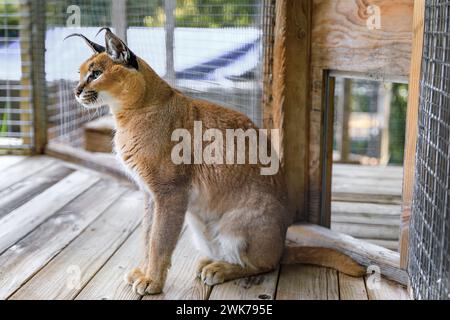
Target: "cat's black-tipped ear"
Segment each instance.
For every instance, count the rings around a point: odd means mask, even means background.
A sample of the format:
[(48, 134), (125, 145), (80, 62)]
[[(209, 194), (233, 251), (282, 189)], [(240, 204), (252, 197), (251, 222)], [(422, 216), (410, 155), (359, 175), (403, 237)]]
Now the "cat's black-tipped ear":
[(101, 32), (105, 30), (106, 31), (105, 35), (106, 51), (110, 58), (114, 61), (118, 63), (124, 64), (125, 66), (130, 67), (137, 69), (139, 68), (138, 63), (137, 57), (126, 45), (119, 37), (117, 37), (109, 28), (105, 27), (100, 29), (97, 35)]
[(106, 51), (105, 47), (102, 46), (93, 42), (83, 35), (82, 34), (74, 33), (75, 34), (71, 34), (64, 38), (64, 40), (69, 39), (67, 38), (73, 37), (75, 36), (80, 37), (85, 40), (86, 44), (95, 52), (93, 53), (101, 53)]

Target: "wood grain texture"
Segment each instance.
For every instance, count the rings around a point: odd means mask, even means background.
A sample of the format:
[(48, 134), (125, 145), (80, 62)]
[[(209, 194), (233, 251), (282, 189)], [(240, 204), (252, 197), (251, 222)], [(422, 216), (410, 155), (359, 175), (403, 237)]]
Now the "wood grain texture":
[(151, 296), (145, 296), (142, 300), (206, 300), (209, 298), (212, 288), (202, 283), (196, 275), (196, 268), (200, 255), (194, 247), (191, 233), (188, 227), (179, 241), (172, 257), (173, 262), (167, 278), (163, 293), (161, 295)]
[(23, 160), (28, 159), (24, 156), (10, 156), (2, 155), (4, 156), (0, 156), (0, 172), (11, 166), (16, 164)]
[(277, 283), (279, 272), (279, 267), (278, 269), (266, 274), (256, 276), (232, 281), (219, 285), (215, 285), (208, 300), (270, 300), (275, 298)]
[(112, 153), (113, 149), (113, 139), (115, 127), (115, 124), (112, 116), (105, 116), (92, 121), (86, 123), (83, 128), (84, 130), (84, 149), (91, 152), (95, 152)]
[(425, 5), (425, 0), (415, 0), (414, 5), (413, 29), (412, 52), (409, 86), (409, 92), (406, 121), (406, 130), (405, 134), (406, 140), (404, 156), (403, 204), (399, 251), (401, 255), (401, 267), (406, 269), (408, 258), (409, 236), (409, 225), (411, 213), (411, 209), (413, 194), (415, 167), (415, 163), (416, 145), (418, 133), (418, 119), (420, 92), (420, 83), (423, 49)]
[(101, 181), (72, 201), (68, 203), (26, 237), (11, 247), (0, 256), (0, 299), (5, 299), (21, 286), (26, 281), (38, 271), (51, 259), (57, 254), (70, 242), (76, 237), (94, 220), (114, 201), (126, 190), (122, 187), (110, 181)]
[(282, 265), (281, 268), (279, 281), (276, 296), (276, 300), (334, 300), (338, 299), (337, 290), (338, 284), (337, 273), (330, 269), (305, 265), (293, 265)]
[[(312, 62), (313, 66), (325, 69), (371, 73), (383, 76), (393, 75), (397, 76), (401, 75), (405, 76), (409, 74), (411, 51), (413, 0), (337, 0), (333, 1), (323, 0), (314, 0), (313, 4), (312, 45)], [(376, 6), (380, 9), (381, 19), (381, 29), (370, 30), (367, 25), (367, 21), (370, 17), (369, 10), (370, 5)]]
[(65, 178), (26, 203), (0, 219), (0, 254), (38, 226), (66, 204), (75, 198), (94, 184), (101, 179), (97, 176), (93, 176), (85, 172), (80, 171), (76, 171)]
[(378, 278), (377, 280), (373, 280), (368, 276), (365, 277), (366, 285), (366, 289), (368, 294), (369, 300), (411, 300), (406, 287), (397, 283), (384, 278), (385, 277)]
[(95, 275), (77, 295), (75, 300), (141, 300), (140, 296), (134, 293), (129, 285), (125, 283), (124, 278), (127, 272), (136, 267), (141, 263), (143, 250), (144, 250), (142, 232), (139, 226), (112, 257)]
[(297, 213), (296, 221), (304, 220), (307, 215), (306, 211), (308, 144), (308, 112), (310, 89), (310, 54), (311, 40), (310, 36), (312, 0), (297, 1), (281, 0), (276, 2), (276, 18), (274, 34), (273, 91), (273, 116), (274, 128), (280, 129), (280, 154), (288, 188), (288, 196)]
[(95, 274), (123, 243), (137, 226), (140, 220), (143, 197), (138, 191), (132, 191), (122, 196), (60, 253), (41, 270), (15, 294), (10, 299), (30, 299), (34, 300), (43, 299), (59, 300), (64, 299), (73, 299), (77, 294), (90, 280)]
[(47, 147), (46, 152), (49, 156), (66, 161), (78, 164), (92, 169), (98, 172), (109, 174), (117, 178), (121, 178), (128, 179), (123, 169), (112, 153), (94, 153), (83, 150), (79, 148), (76, 148), (61, 144), (55, 143), (49, 143)]
[(34, 197), (59, 181), (74, 171), (73, 169), (63, 166), (58, 165), (45, 168), (39, 172), (19, 182), (0, 192), (0, 218), (27, 202)]
[(333, 166), (333, 177), (344, 177), (357, 179), (358, 178), (377, 178), (381, 180), (402, 180), (403, 176), (403, 167), (399, 166), (364, 166), (360, 165), (340, 164), (335, 163)]
[(339, 282), (340, 300), (368, 300), (368, 296), (365, 285), (364, 277), (353, 277), (340, 273), (339, 274)]
[(5, 169), (0, 171), (0, 181), (2, 181), (0, 186), (0, 190), (6, 189), (18, 182), (49, 166), (53, 164), (55, 161), (48, 157), (29, 157), (22, 161), (21, 161)]
[(350, 219), (356, 219), (357, 217), (366, 218), (377, 218), (396, 219), (400, 215), (401, 209), (401, 205), (385, 204), (362, 203), (356, 202), (336, 202), (338, 201), (332, 203), (333, 215), (337, 217), (347, 217)]
[[(308, 221), (312, 223), (319, 223), (321, 215), (321, 202), (323, 182), (322, 174), (326, 159), (322, 154), (324, 132), (325, 128), (324, 112), (331, 112), (325, 109), (324, 75), (327, 70), (368, 74), (370, 78), (382, 79), (403, 78), (408, 76), (410, 68), (413, 0), (338, 0), (334, 1), (322, 0), (313, 0), (312, 30), (311, 65), (311, 105), (309, 111), (309, 174)], [(369, 30), (366, 22), (369, 17), (368, 10), (369, 5), (375, 5), (380, 9), (381, 17), (381, 30)]]
[(394, 224), (395, 225), (370, 224), (362, 223), (354, 223), (338, 222), (334, 221), (331, 226), (331, 230), (341, 233), (349, 235), (356, 238), (368, 238), (386, 240), (398, 240), (399, 232), (399, 226)]

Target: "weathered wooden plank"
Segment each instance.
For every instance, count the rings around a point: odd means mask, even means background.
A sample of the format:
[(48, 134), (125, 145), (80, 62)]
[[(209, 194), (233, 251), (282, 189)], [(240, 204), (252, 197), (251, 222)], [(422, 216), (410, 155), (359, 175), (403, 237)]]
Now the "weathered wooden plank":
[(294, 244), (299, 247), (311, 247), (328, 248), (336, 250), (348, 256), (361, 265), (366, 267), (375, 264), (379, 266), (382, 274), (391, 279), (403, 284), (407, 284), (408, 280), (407, 274), (404, 270), (400, 269), (399, 261), (400, 257), (398, 253), (379, 246), (356, 239), (348, 235), (342, 234), (316, 225), (302, 224), (296, 224), (289, 227), (287, 234), (287, 241), (290, 245)]
[(365, 277), (367, 291), (369, 300), (410, 300), (411, 298), (409, 295), (406, 287), (382, 277), (378, 279), (376, 277), (372, 279), (370, 275)]
[(332, 191), (334, 194), (341, 193), (363, 194), (386, 195), (396, 196), (401, 197), (402, 189), (402, 180), (380, 180), (375, 178), (359, 179), (351, 179), (343, 177), (334, 177), (332, 183)]
[(46, 157), (38, 156), (40, 157), (29, 157), (23, 161), (18, 162), (5, 170), (0, 171), (0, 181), (2, 181), (0, 186), (0, 190), (5, 189), (18, 182), (55, 163), (53, 159)]
[(336, 299), (337, 277), (330, 273), (327, 268), (305, 265), (294, 264), (290, 265), (281, 265), (280, 276), (276, 296), (276, 300), (319, 300)]
[(395, 217), (395, 218), (399, 217), (401, 209), (401, 205), (381, 204), (368, 203), (352, 202), (341, 202), (334, 201), (332, 204), (332, 211), (333, 215), (336, 215), (348, 217), (358, 216), (367, 217)]
[(0, 172), (26, 159), (28, 157), (22, 156), (17, 156), (3, 155), (5, 156), (0, 156)]
[(375, 194), (365, 193), (343, 192), (333, 192), (332, 197), (332, 201), (347, 202), (369, 203), (380, 204), (401, 204), (401, 196), (397, 195), (385, 194)]
[[(315, 0), (313, 9), (312, 48), (312, 64), (326, 69), (370, 73), (383, 76), (391, 75), (398, 76), (405, 76), (409, 74), (411, 51), (412, 22), (413, 0), (399, 0), (395, 1), (387, 0), (354, 1), (342, 0), (330, 1), (326, 0)], [(377, 13), (381, 14), (380, 29), (374, 28), (369, 28), (367, 24)], [(380, 11), (369, 13), (369, 5), (374, 5)]]
[(115, 127), (115, 123), (112, 116), (108, 115), (89, 122), (84, 125), (84, 134), (85, 138), (84, 145), (84, 149), (91, 152), (96, 152), (111, 153), (113, 148), (113, 139)]
[(133, 292), (128, 284), (124, 280), (124, 275), (133, 268), (137, 267), (141, 262), (144, 250), (143, 245), (142, 229), (138, 227), (119, 249), (111, 258), (95, 275), (78, 294), (75, 299), (78, 300), (138, 300), (142, 298)]
[(207, 286), (200, 281), (196, 274), (196, 268), (200, 255), (194, 247), (190, 230), (188, 227), (183, 234), (172, 257), (172, 267), (169, 271), (168, 277), (162, 294), (153, 296), (145, 296), (142, 300), (207, 300), (211, 292), (211, 287)]
[(106, 173), (119, 178), (128, 178), (120, 164), (116, 160), (114, 154), (104, 153), (97, 153), (89, 152), (79, 148), (75, 148), (67, 145), (55, 143), (49, 143), (47, 147), (46, 152), (48, 155), (53, 157), (85, 166), (102, 173)]
[(340, 273), (339, 274), (339, 282), (340, 300), (368, 300), (368, 295), (365, 286), (364, 277), (353, 277)]
[(93, 176), (85, 172), (78, 171), (71, 174), (31, 200), (0, 219), (0, 253), (5, 250), (34, 229), (70, 201), (74, 199), (84, 191), (100, 180), (99, 176)]
[(74, 171), (73, 169), (63, 166), (56, 166), (48, 167), (37, 173), (19, 182), (0, 192), (0, 218), (27, 202), (38, 194), (50, 187)]
[(313, 0), (293, 1), (281, 0), (276, 2), (276, 14), (274, 34), (273, 73), (273, 114), (274, 128), (280, 129), (280, 151), (282, 162), (286, 175), (286, 181), (289, 199), (296, 211), (296, 220), (304, 220), (307, 212), (306, 208), (308, 160), (307, 148), (308, 144), (308, 120), (310, 88), (311, 9)]
[(333, 177), (345, 177), (358, 179), (359, 178), (363, 179), (366, 178), (377, 178), (381, 180), (402, 180), (403, 176), (403, 167), (399, 166), (365, 166), (361, 165), (341, 164), (337, 164), (336, 162), (333, 166)]
[(331, 230), (352, 236), (356, 238), (367, 238), (389, 240), (398, 240), (399, 236), (399, 224), (391, 226), (387, 225), (366, 224), (354, 223), (349, 223), (333, 222), (331, 226)]
[(376, 245), (379, 246), (389, 249), (393, 251), (398, 251), (399, 241), (397, 240), (391, 240), (377, 239), (363, 238), (359, 238), (362, 240)]
[[(400, 223), (400, 215), (394, 216), (375, 216), (353, 215), (346, 215), (338, 214), (334, 213), (331, 220), (336, 223), (347, 224), (352, 224), (373, 225), (390, 226), (394, 226), (399, 227)], [(398, 233), (397, 236), (398, 238)]]
[(327, 299), (330, 300), (338, 300), (340, 299), (339, 292), (339, 290), (338, 271), (328, 268), (326, 268), (327, 284)]
[(425, 4), (425, 0), (415, 0), (414, 4), (413, 21), (412, 26), (413, 30), (411, 68), (410, 72), (409, 87), (408, 89), (409, 93), (406, 120), (404, 163), (403, 200), (402, 222), (400, 240), (401, 267), (406, 269), (408, 259), (409, 237), (409, 228), (413, 195), (414, 180), (415, 172), (415, 162), (416, 146), (418, 134), (418, 118), (420, 94), (420, 82), (422, 62), (424, 34)]
[(57, 254), (71, 241), (77, 236), (109, 206), (127, 189), (111, 181), (100, 181), (71, 202), (62, 207), (58, 212), (15, 245), (11, 247), (0, 256), (0, 299), (5, 299), (21, 286), (27, 280), (40, 269), (53, 257)]
[(95, 274), (123, 243), (137, 226), (143, 205), (142, 196), (138, 191), (132, 191), (122, 196), (112, 205), (82, 233), (40, 271), (15, 294), (10, 298), (15, 299), (65, 299), (73, 299)]
[(223, 284), (214, 286), (211, 293), (209, 300), (270, 300), (275, 298), (276, 289), (279, 272), (279, 267), (278, 269), (269, 273), (248, 278), (239, 279), (234, 281), (230, 281)]

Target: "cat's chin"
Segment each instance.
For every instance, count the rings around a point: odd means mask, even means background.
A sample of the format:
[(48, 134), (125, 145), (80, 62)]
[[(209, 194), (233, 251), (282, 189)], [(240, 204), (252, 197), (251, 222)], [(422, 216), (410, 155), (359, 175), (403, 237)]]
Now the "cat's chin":
[(88, 104), (84, 103), (81, 103), (84, 108), (87, 109), (97, 109), (102, 107), (105, 106), (97, 103), (92, 103)]
[(101, 107), (103, 106), (97, 102), (99, 101), (88, 102), (84, 100), (77, 97), (76, 98), (77, 102), (82, 105), (85, 109), (97, 109)]

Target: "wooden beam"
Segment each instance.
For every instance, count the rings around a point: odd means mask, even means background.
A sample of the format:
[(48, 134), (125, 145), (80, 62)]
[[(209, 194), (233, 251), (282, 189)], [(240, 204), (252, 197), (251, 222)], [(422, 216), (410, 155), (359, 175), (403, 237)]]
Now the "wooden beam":
[(174, 55), (175, 28), (175, 18), (176, 0), (165, 0), (165, 14), (166, 18), (165, 25), (165, 35), (166, 57), (166, 71), (165, 78), (170, 81), (175, 81)]
[(406, 139), (404, 158), (403, 200), (401, 221), (400, 242), (399, 249), (401, 257), (400, 262), (401, 268), (406, 269), (408, 258), (409, 236), (409, 227), (413, 195), (415, 164), (416, 145), (418, 133), (418, 116), (420, 93), (420, 81), (423, 49), (424, 27), (425, 5), (425, 0), (415, 0), (414, 5), (413, 32), (413, 37), (411, 65), (409, 87), (409, 93), (406, 123), (406, 131), (405, 135)]
[(310, 73), (310, 53), (311, 41), (310, 37), (312, 0), (301, 1), (287, 0), (276, 1), (276, 16), (274, 38), (273, 85), (273, 114), (274, 128), (280, 128), (281, 140), (280, 151), (283, 169), (285, 173), (289, 198), (297, 213), (296, 218), (297, 222), (306, 219), (307, 179), (308, 165), (308, 118), (310, 85), (309, 81)]
[(111, 2), (111, 24), (114, 29), (116, 35), (124, 41), (127, 42), (127, 26), (128, 28), (127, 21), (127, 0), (115, 0)]
[(370, 266), (374, 266), (379, 268), (382, 276), (406, 285), (408, 281), (408, 277), (406, 272), (400, 268), (400, 257), (398, 253), (390, 250), (328, 229), (320, 226), (308, 224), (296, 224), (288, 228), (285, 253), (282, 262), (291, 264), (294, 263), (303, 263), (320, 265), (334, 268), (341, 272), (354, 276), (360, 276), (366, 273), (366, 268)]

